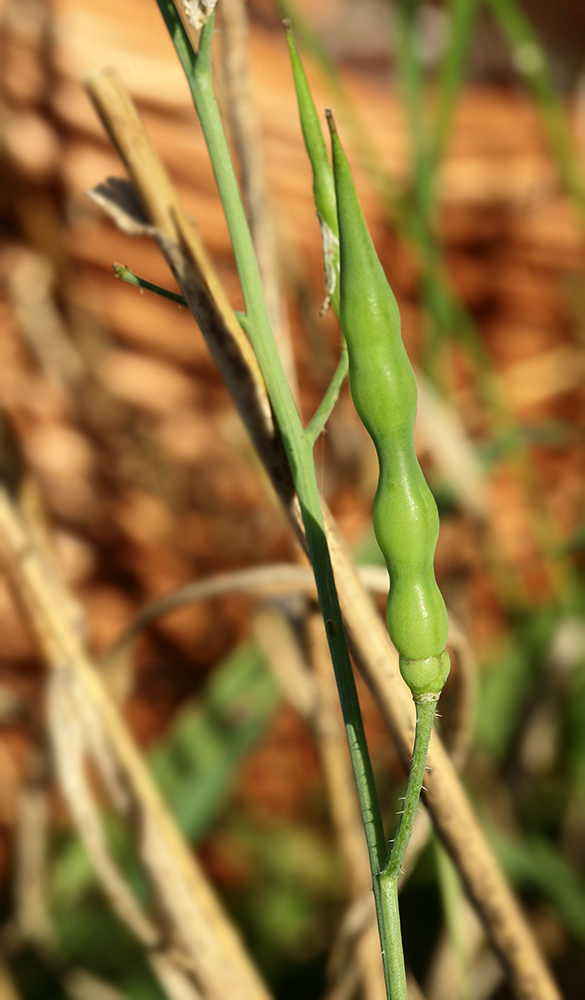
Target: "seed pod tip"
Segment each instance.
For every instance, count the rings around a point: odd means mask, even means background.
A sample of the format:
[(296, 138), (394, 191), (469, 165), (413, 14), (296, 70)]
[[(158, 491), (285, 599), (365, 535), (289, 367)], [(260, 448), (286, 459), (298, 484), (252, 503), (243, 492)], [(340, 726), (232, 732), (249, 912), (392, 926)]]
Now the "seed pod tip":
[(327, 121), (329, 129), (331, 135), (337, 135), (337, 131), (335, 121), (333, 115), (332, 109), (326, 109), (325, 114)]

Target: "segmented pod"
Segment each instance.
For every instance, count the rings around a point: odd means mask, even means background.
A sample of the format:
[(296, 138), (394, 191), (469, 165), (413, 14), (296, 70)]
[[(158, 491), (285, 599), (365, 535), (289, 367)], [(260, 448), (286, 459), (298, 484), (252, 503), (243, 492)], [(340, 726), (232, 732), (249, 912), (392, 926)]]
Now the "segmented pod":
[(448, 628), (446, 608), (434, 575), (434, 555), (439, 529), (438, 510), (416, 457), (413, 439), (417, 397), (415, 378), (402, 341), (398, 307), (366, 227), (347, 162), (331, 114), (327, 112), (331, 134), (340, 246), (340, 322), (348, 346), (350, 387), (356, 410), (373, 440), (378, 454), (380, 475), (373, 513), (375, 534), (389, 570), (391, 583), (387, 609), (388, 631), (399, 653), (401, 674), (418, 701), (437, 698), (449, 673), (449, 658), (445, 650)]

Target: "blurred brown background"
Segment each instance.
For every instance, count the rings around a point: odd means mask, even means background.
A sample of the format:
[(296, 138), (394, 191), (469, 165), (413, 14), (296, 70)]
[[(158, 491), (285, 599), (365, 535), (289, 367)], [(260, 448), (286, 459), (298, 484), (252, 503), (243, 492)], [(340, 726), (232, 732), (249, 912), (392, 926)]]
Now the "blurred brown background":
[[(155, 4), (140, 0), (0, 0), (0, 405), (14, 426), (47, 511), (60, 570), (83, 608), (89, 645), (99, 655), (146, 601), (213, 573), (299, 558), (298, 551), (189, 311), (116, 280), (110, 265), (119, 261), (157, 285), (175, 287), (155, 244), (120, 234), (83, 195), (107, 176), (124, 174), (79, 80), (89, 69), (117, 66), (237, 308), (243, 306), (228, 237), (201, 133), (178, 63)], [(509, 50), (488, 22), (476, 39), (440, 178), (439, 228), (449, 280), (476, 324), (510, 415), (531, 450), (532, 479), (523, 478), (494, 428), (467, 352), (455, 337), (440, 359), (440, 380), (465, 436), (476, 448), (481, 473), (472, 500), (466, 488), (479, 467), (446, 473), (439, 446), (420, 427), (420, 454), (445, 510), (436, 566), (445, 594), (484, 666), (511, 640), (511, 618), (570, 605), (568, 578), (579, 568), (579, 551), (568, 569), (561, 547), (581, 530), (583, 502), (583, 245), (576, 207), (563, 189), (536, 106), (517, 77)], [(310, 418), (334, 369), (339, 336), (334, 318), (317, 316), (324, 295), (319, 235), (280, 19), (269, 0), (250, 2), (250, 63), (267, 183), (288, 303), (303, 417)], [(161, 619), (140, 643), (124, 709), (133, 733), (146, 745), (162, 732), (187, 697), (199, 693), (212, 667), (249, 635), (252, 599), (239, 595), (204, 601)], [(343, 82), (377, 156), (401, 191), (409, 191), (409, 141), (393, 61), (387, 54), (390, 22), (386, 3), (329, 0), (302, 6), (340, 69)], [(33, 732), (43, 716), (40, 667), (6, 585), (0, 584), (0, 686), (26, 703), (30, 726), (8, 706), (0, 731), (0, 766), (3, 827), (0, 875), (9, 885), (17, 791), (29, 772)], [(303, 724), (293, 709), (283, 704), (274, 714), (262, 747), (247, 761), (238, 784), (240, 799), (270, 822), (289, 819), (317, 793), (320, 770)], [(368, 518), (376, 480), (375, 455), (345, 393), (317, 450), (324, 492), (349, 543), (366, 553), (373, 552)], [(339, 111), (365, 212), (402, 310), (407, 347), (414, 361), (424, 361), (420, 260), (414, 247), (400, 240), (359, 154), (351, 124)], [(581, 165), (585, 133), (585, 109), (579, 77), (583, 54), (581, 5), (525, 5), (546, 42)], [(536, 768), (527, 739), (553, 741), (546, 779), (553, 781), (560, 725), (521, 704), (516, 767)], [(572, 934), (546, 905), (541, 912), (544, 947), (571, 966)], [(583, 803), (557, 835), (583, 876)], [(424, 24), (430, 69), (440, 54), (445, 12), (429, 4)], [(402, 773), (371, 705), (367, 711), (374, 747), (396, 781)], [(208, 863), (218, 882), (239, 881), (220, 849), (207, 845)], [(307, 61), (318, 107), (336, 106), (326, 79)]]

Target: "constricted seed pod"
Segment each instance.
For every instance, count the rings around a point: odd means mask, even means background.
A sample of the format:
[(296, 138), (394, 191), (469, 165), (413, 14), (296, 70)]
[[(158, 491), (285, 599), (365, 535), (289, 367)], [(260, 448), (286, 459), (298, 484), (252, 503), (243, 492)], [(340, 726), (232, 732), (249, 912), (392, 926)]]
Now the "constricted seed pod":
[(348, 346), (350, 388), (356, 410), (375, 444), (380, 466), (380, 476), (373, 509), (374, 530), (389, 571), (391, 584), (387, 608), (388, 631), (399, 654), (401, 673), (417, 701), (437, 699), (449, 673), (449, 658), (445, 648), (448, 631), (447, 611), (434, 574), (434, 554), (440, 526), (436, 505), (416, 457), (413, 437), (417, 400), (416, 380), (403, 344), (398, 306), (376, 253), (357, 198), (350, 171), (332, 116), (327, 112), (331, 134), (340, 246), (340, 322)]

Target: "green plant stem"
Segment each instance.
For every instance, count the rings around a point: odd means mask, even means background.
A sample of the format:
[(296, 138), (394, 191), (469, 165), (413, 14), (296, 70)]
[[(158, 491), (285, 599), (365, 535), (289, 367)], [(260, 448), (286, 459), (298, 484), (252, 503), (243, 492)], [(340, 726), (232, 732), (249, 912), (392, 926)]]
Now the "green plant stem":
[(399, 876), (404, 856), (411, 834), (418, 806), (425, 773), (427, 756), (438, 699), (438, 695), (428, 701), (425, 696), (419, 700), (415, 699), (416, 713), (416, 726), (412, 761), (405, 796), (403, 809), (390, 852), (382, 873), (383, 879), (393, 879)]
[[(181, 294), (175, 293), (158, 285), (140, 277), (125, 265), (114, 264), (113, 269), (116, 277), (128, 284), (150, 291), (159, 296), (174, 302), (178, 305), (188, 307), (187, 301)], [(235, 311), (238, 321), (247, 334), (246, 318), (245, 314)]]
[[(398, 897), (398, 879), (391, 880), (380, 877), (377, 887), (380, 899), (379, 911), (382, 915), (383, 924), (380, 928), (380, 936), (382, 944), (382, 957), (387, 996), (393, 1000), (408, 1000), (406, 978)], [(376, 900), (378, 907), (378, 898), (374, 889)]]
[(435, 833), (432, 840), (434, 852), (438, 886), (441, 899), (447, 933), (453, 952), (455, 963), (455, 972), (458, 991), (461, 1000), (473, 1000), (474, 990), (472, 985), (469, 955), (465, 925), (464, 904), (464, 894), (458, 872), (446, 850)]
[[(424, 74), (418, 51), (418, 24), (419, 0), (401, 0), (397, 5), (397, 64), (407, 119), (411, 154), (412, 203), (408, 225), (412, 237), (419, 250), (423, 264), (422, 276), (424, 311), (428, 331), (426, 364), (437, 383), (437, 361), (448, 338), (456, 327), (454, 320), (454, 302), (447, 285), (441, 280), (442, 254), (437, 235), (437, 189), (436, 184), (439, 148), (428, 126)], [(447, 137), (443, 134), (442, 140), (443, 146)]]
[(426, 769), (426, 762), (438, 697), (431, 700), (416, 701), (416, 726), (412, 761), (404, 801), (404, 806), (390, 853), (384, 868), (374, 882), (376, 901), (380, 897), (380, 911), (385, 928), (379, 928), (382, 942), (384, 972), (388, 994), (392, 1000), (407, 1000), (407, 991), (398, 900), (398, 883), (405, 852), (411, 835), (418, 807)]
[(346, 343), (342, 341), (340, 357), (336, 370), (325, 394), (319, 406), (305, 429), (305, 434), (308, 440), (314, 444), (320, 436), (339, 397), (340, 392), (348, 373), (348, 352)]
[(487, 0), (487, 4), (511, 49), (518, 70), (524, 78), (539, 109), (561, 180), (574, 205), (581, 229), (585, 227), (585, 185), (583, 181), (582, 167), (566, 122), (563, 106), (556, 90), (541, 42), (521, 7), (515, 0)]
[(250, 234), (211, 81), (210, 55), (213, 32), (213, 17), (208, 21), (201, 34), (199, 53), (195, 55), (171, 0), (157, 0), (186, 73), (209, 151), (232, 242), (246, 308), (246, 327), (261, 369), (287, 453), (301, 509), (309, 554), (313, 566), (339, 693), (344, 722), (355, 778), (371, 868), (382, 946), (387, 991), (392, 1000), (405, 1000), (405, 977), (397, 900), (397, 876), (415, 814), (423, 778), (435, 704), (418, 709), (413, 766), (407, 788), (405, 808), (386, 870), (381, 874), (387, 854), (383, 827), (350, 658), (326, 539), (313, 455), (314, 443), (330, 411), (345, 375), (345, 361), (343, 356), (329, 391), (307, 430), (303, 428), (278, 355), (269, 322)]
[(187, 306), (187, 302), (183, 296), (161, 287), (140, 277), (130, 270), (126, 265), (114, 264), (113, 269), (116, 277), (125, 282), (132, 285), (152, 292), (160, 296), (168, 299), (182, 306)]
[(448, 11), (450, 22), (450, 35), (448, 47), (438, 74), (437, 87), (438, 104), (433, 110), (432, 143), (431, 153), (433, 170), (438, 169), (450, 136), (458, 96), (465, 78), (467, 66), (467, 58), (477, 17), (484, 0), (449, 0)]
[(199, 53), (194, 53), (186, 32), (171, 0), (156, 0), (160, 9), (187, 77), (206, 142), (229, 229), (246, 308), (246, 328), (262, 372), (287, 454), (301, 509), (309, 554), (314, 571), (338, 688), (344, 722), (357, 788), (372, 873), (380, 872), (385, 853), (384, 832), (340, 607), (337, 595), (326, 537), (313, 457), (313, 440), (305, 433), (278, 355), (269, 321), (250, 233), (211, 80), (210, 56), (214, 25), (213, 17), (209, 19), (201, 33)]

